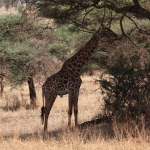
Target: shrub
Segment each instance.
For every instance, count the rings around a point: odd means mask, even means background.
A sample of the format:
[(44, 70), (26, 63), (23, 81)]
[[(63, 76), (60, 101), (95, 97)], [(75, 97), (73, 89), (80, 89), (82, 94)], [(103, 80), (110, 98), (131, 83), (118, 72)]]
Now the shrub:
[(108, 60), (108, 62), (106, 70), (102, 75), (99, 81), (101, 86), (101, 90), (104, 95), (104, 112), (106, 115), (111, 117), (114, 116), (120, 121), (122, 121), (128, 118), (136, 119), (140, 116), (144, 114), (147, 119), (149, 118), (150, 106), (150, 92), (149, 94), (150, 88), (150, 59), (149, 55), (150, 55), (148, 51), (144, 49), (139, 49), (132, 46), (129, 47), (124, 45), (122, 46), (121, 46), (111, 54)]
[(6, 92), (5, 91), (5, 95), (6, 103), (3, 108), (5, 111), (16, 111), (22, 108), (29, 109), (29, 104), (28, 99), (23, 96), (26, 94), (21, 93), (21, 97), (19, 97), (16, 93)]
[(6, 98), (6, 106), (4, 106), (4, 110), (8, 110), (7, 111), (9, 110), (11, 111), (15, 111), (19, 109), (20, 109), (21, 105), (21, 102), (16, 94), (10, 94), (6, 93), (5, 100)]

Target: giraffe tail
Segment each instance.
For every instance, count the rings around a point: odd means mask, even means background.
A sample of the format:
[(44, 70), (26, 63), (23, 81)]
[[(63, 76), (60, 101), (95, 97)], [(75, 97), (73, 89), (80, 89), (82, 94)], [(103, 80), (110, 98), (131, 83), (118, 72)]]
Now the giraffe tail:
[(41, 108), (41, 117), (42, 125), (44, 122), (44, 114), (45, 110), (44, 103), (44, 94), (42, 90), (42, 93), (43, 105)]

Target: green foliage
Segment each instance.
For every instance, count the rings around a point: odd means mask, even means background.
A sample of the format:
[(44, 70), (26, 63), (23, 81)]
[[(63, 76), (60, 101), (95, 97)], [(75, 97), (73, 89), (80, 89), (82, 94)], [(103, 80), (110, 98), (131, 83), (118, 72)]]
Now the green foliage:
[(40, 39), (42, 38), (43, 31), (42, 27), (39, 23), (35, 22), (29, 25), (26, 25), (26, 22), (23, 22), (21, 19), (21, 15), (1, 15), (0, 20), (0, 41), (4, 41), (17, 42), (24, 42), (25, 39), (32, 38), (32, 37)]
[(99, 67), (96, 63), (89, 61), (86, 63), (85, 64), (82, 68), (82, 72), (92, 71), (98, 69)]
[(57, 35), (56, 36), (57, 40), (61, 42), (68, 42), (70, 38), (73, 33), (71, 33), (67, 27), (61, 26), (63, 27), (58, 28), (56, 32)]
[(23, 4), (22, 6), (21, 4), (20, 7), (19, 5), (17, 9), (19, 13), (22, 13), (24, 8)]
[[(114, 9), (114, 6), (120, 8), (132, 5), (134, 3), (131, 1), (126, 1), (128, 0), (122, 1), (123, 0), (113, 1), (109, 2), (105, 0), (101, 1), (95, 1), (91, 0), (85, 1), (78, 2), (80, 1), (54, 1), (48, 0), (48, 1), (41, 3), (38, 4), (37, 7), (38, 5), (39, 14), (44, 17), (47, 18), (52, 18), (54, 19), (56, 23), (65, 25), (71, 23), (73, 23), (80, 28), (84, 28), (85, 30), (89, 29), (91, 30), (96, 29), (102, 24), (108, 26), (112, 26), (116, 21), (120, 21), (119, 17), (120, 18), (124, 12), (118, 11)], [(108, 7), (104, 7), (107, 6), (108, 4)], [(98, 6), (96, 4), (97, 2)]]
[(107, 69), (101, 77), (101, 79), (99, 80), (102, 92), (104, 95), (104, 112), (105, 114), (110, 116), (114, 116), (120, 121), (122, 121), (129, 117), (130, 118), (135, 119), (144, 114), (148, 120), (149, 116), (150, 98), (150, 96), (149, 90), (150, 90), (150, 53), (146, 50), (142, 49), (138, 49), (131, 47), (125, 47), (117, 50), (109, 57), (108, 61)]
[(20, 18), (20, 15), (1, 15), (0, 22), (0, 24), (4, 24), (3, 23), (7, 25), (8, 24), (12, 23), (13, 24), (17, 23)]
[(70, 57), (71, 50), (74, 50), (74, 42), (77, 41), (77, 36), (76, 32), (77, 28), (75, 25), (71, 24), (67, 25), (69, 26), (63, 26), (59, 28), (56, 30), (54, 36), (53, 34), (53, 39), (51, 43), (47, 45), (48, 49), (48, 53), (49, 52), (51, 56), (55, 56), (58, 59), (64, 61), (69, 57)]
[(69, 50), (69, 46), (68, 48), (65, 43), (54, 43), (49, 45), (48, 46), (48, 52), (53, 56), (54, 56), (63, 61), (64, 60), (66, 59), (67, 54)]
[(17, 43), (9, 43), (9, 46), (7, 43), (7, 52), (9, 56), (7, 62), (7, 68), (9, 72), (9, 74), (8, 78), (13, 87), (17, 85), (20, 85), (27, 81), (29, 77), (33, 76), (34, 75), (36, 71), (35, 69), (35, 65), (37, 61), (36, 60), (36, 56), (38, 51), (30, 45), (27, 43), (21, 43), (23, 44)]
[(53, 18), (57, 24), (64, 25), (72, 23), (79, 28), (83, 28), (92, 30), (98, 28), (100, 23), (102, 20), (107, 18), (109, 20), (108, 18), (112, 18), (111, 17), (116, 14), (110, 13), (110, 12), (106, 7), (105, 12), (105, 18), (104, 18), (103, 13), (104, 9), (95, 9), (94, 7), (90, 7), (90, 6), (93, 2), (94, 1), (90, 1), (80, 2), (86, 4), (87, 2), (87, 8), (83, 8), (79, 6), (74, 6), (72, 8), (71, 4), (76, 5), (74, 0), (70, 3), (61, 2), (51, 1), (47, 1), (47, 3), (39, 3), (38, 6), (39, 14), (44, 17), (47, 18)]
[(44, 32), (42, 26), (37, 22), (33, 22), (28, 30), (28, 35), (27, 36), (31, 38), (31, 37), (39, 39), (43, 39), (44, 37)]
[(86, 43), (90, 38), (90, 37), (93, 35), (86, 32), (79, 32), (75, 34), (74, 34), (71, 39), (71, 42), (76, 52), (78, 50), (83, 46), (85, 45), (83, 44), (87, 44)]
[[(66, 26), (62, 26), (56, 31), (57, 34), (60, 35), (61, 37), (64, 37), (64, 40), (66, 37), (69, 37), (72, 36), (72, 34), (75, 34), (78, 29), (78, 27), (75, 24), (71, 24), (71, 23)], [(65, 37), (64, 36), (65, 36)]]
[(0, 41), (5, 41), (9, 40), (10, 41), (14, 41), (18, 40), (18, 33), (20, 29), (19, 21), (21, 16), (19, 15), (1, 15), (0, 20)]

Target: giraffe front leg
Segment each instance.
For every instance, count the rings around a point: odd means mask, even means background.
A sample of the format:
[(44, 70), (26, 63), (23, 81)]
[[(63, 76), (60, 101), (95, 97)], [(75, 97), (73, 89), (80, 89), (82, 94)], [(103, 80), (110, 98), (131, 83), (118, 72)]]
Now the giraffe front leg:
[(78, 124), (78, 102), (79, 92), (79, 88), (76, 92), (76, 95), (74, 101), (74, 112), (75, 122), (75, 126), (79, 125)]
[(75, 122), (75, 126), (79, 125), (78, 124), (78, 98), (77, 98), (74, 104), (74, 112)]
[(45, 120), (44, 127), (44, 131), (47, 131), (48, 118), (50, 111), (46, 106), (45, 108)]
[(79, 125), (78, 124), (78, 103), (79, 93), (80, 87), (82, 83), (82, 82), (81, 78), (78, 78), (77, 84), (78, 82), (77, 86), (78, 85), (77, 89), (75, 93), (74, 107), (74, 112), (75, 122), (75, 126)]
[(71, 124), (71, 119), (73, 106), (73, 99), (71, 94), (69, 92), (69, 103), (68, 116), (68, 125), (70, 128)]
[(56, 96), (51, 96), (50, 98), (46, 98), (45, 96), (45, 103), (46, 101), (45, 106), (45, 113), (44, 111), (45, 116), (44, 129), (44, 131), (47, 131), (48, 121), (49, 114), (53, 105), (54, 102), (56, 98)]

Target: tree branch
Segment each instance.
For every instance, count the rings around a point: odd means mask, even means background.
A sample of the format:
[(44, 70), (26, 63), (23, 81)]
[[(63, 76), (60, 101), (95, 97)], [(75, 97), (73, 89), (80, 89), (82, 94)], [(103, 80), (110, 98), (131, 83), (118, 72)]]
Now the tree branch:
[(134, 4), (139, 7), (140, 7), (140, 5), (138, 1), (139, 0), (133, 0)]
[(98, 9), (107, 8), (112, 10), (118, 13), (125, 13), (127, 12), (132, 14), (137, 17), (146, 18), (150, 20), (150, 12), (140, 6), (137, 0), (134, 0), (134, 5), (129, 5), (122, 7), (120, 7), (120, 8), (116, 6), (112, 3), (109, 2), (109, 4), (107, 3), (102, 4), (98, 5), (93, 6), (96, 7)]

